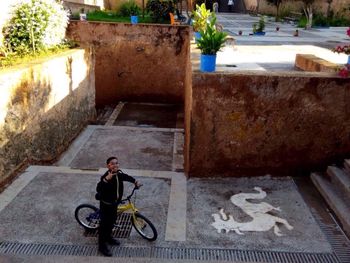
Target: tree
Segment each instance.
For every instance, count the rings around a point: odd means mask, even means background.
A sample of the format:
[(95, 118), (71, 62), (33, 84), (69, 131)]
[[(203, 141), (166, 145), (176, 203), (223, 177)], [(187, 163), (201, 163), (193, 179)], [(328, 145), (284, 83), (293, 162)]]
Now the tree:
[(313, 5), (315, 1), (316, 0), (302, 0), (303, 4), (303, 10), (307, 20), (306, 27), (306, 29), (310, 29), (312, 27), (313, 13)]
[(279, 10), (281, 5), (284, 0), (266, 0), (268, 4), (273, 5), (276, 7), (276, 14), (275, 21), (279, 21)]

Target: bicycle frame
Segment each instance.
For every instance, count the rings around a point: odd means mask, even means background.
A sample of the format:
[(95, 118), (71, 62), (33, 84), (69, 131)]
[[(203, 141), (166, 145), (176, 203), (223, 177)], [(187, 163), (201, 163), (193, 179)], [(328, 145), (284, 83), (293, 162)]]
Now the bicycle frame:
[(131, 211), (131, 213), (134, 221), (135, 219), (136, 221), (135, 213), (137, 213), (139, 211), (131, 200), (131, 198), (133, 195), (135, 190), (139, 188), (137, 188), (135, 187), (130, 195), (126, 197), (127, 198), (121, 201), (123, 202), (127, 201), (129, 203), (125, 204), (122, 204), (118, 205), (117, 211), (117, 215), (119, 215), (127, 211)]
[(120, 214), (125, 212), (131, 210), (133, 214), (138, 212), (138, 210), (133, 203), (132, 203), (129, 199), (127, 204), (122, 204), (118, 206), (117, 210), (117, 214)]

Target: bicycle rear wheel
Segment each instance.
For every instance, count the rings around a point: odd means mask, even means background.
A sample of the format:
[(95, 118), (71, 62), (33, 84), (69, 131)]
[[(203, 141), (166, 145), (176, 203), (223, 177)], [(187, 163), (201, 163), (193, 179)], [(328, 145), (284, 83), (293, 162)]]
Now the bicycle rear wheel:
[(136, 216), (132, 217), (132, 224), (135, 229), (141, 236), (147, 240), (152, 241), (156, 240), (158, 235), (156, 229), (149, 219), (146, 218), (146, 217), (139, 213), (135, 213), (135, 215)]
[(78, 223), (86, 229), (90, 230), (93, 229), (97, 229), (99, 226), (100, 222), (100, 218), (99, 209), (96, 207), (92, 205), (88, 204), (80, 204), (75, 210), (75, 217)]

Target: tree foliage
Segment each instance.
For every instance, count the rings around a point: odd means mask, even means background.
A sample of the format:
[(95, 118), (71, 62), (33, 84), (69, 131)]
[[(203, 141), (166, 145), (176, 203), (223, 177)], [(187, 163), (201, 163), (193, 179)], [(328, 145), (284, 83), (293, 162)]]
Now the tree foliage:
[(10, 19), (3, 29), (4, 33), (4, 43), (7, 50), (20, 54), (36, 53), (38, 51), (52, 47), (61, 43), (65, 36), (65, 32), (68, 22), (68, 13), (63, 8), (62, 4), (54, 0), (29, 0), (29, 1), (21, 3), (15, 6), (13, 13)]

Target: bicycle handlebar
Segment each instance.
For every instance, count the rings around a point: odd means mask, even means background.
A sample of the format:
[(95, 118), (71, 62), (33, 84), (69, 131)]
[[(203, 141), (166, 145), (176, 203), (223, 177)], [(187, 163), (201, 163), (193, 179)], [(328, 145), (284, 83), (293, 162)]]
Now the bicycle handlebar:
[(130, 199), (134, 194), (135, 190), (136, 190), (140, 189), (143, 185), (144, 184), (140, 184), (139, 186), (134, 185), (134, 187), (130, 195), (129, 195), (124, 199), (121, 200), (121, 202), (123, 202), (129, 200), (130, 200)]

